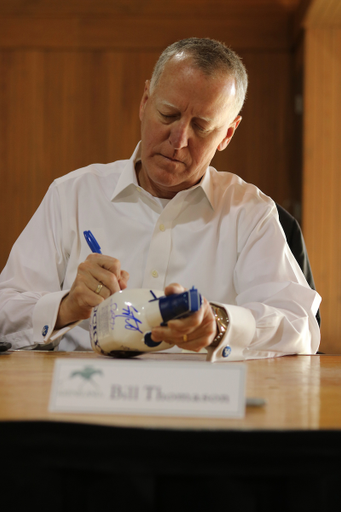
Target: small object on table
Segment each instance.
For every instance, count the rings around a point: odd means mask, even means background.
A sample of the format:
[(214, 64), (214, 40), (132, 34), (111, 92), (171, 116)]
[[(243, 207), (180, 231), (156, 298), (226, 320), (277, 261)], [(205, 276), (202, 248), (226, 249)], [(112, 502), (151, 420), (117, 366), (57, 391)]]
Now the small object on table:
[(11, 343), (7, 342), (0, 341), (0, 352), (5, 352), (9, 350), (12, 346)]

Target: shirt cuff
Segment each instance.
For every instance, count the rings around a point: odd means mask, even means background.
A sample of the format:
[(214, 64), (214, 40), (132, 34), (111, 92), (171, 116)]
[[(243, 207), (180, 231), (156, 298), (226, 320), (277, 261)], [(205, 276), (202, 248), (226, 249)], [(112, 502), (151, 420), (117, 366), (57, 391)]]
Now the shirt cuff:
[(56, 340), (61, 337), (78, 323), (78, 322), (69, 325), (59, 330), (55, 330), (55, 325), (61, 301), (65, 295), (69, 294), (69, 290), (64, 290), (58, 292), (48, 293), (42, 296), (38, 301), (33, 310), (33, 337), (34, 343), (42, 344), (46, 344)]
[(244, 349), (249, 346), (256, 332), (256, 322), (250, 310), (239, 306), (221, 304), (215, 301), (214, 304), (225, 309), (229, 318), (229, 323), (225, 334), (217, 347), (206, 346), (207, 354), (207, 361), (211, 362), (224, 361), (237, 361), (244, 360)]

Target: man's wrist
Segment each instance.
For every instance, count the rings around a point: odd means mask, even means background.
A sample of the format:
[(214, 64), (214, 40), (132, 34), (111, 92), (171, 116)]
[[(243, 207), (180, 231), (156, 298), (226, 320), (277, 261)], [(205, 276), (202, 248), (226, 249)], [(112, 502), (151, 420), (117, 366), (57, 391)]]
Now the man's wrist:
[(73, 319), (70, 315), (70, 308), (69, 308), (67, 303), (69, 295), (69, 293), (68, 293), (61, 300), (56, 320), (55, 327), (56, 330), (61, 329), (70, 324), (76, 321), (77, 321), (77, 319)]
[(218, 346), (225, 335), (228, 327), (229, 322), (229, 318), (225, 308), (224, 308), (213, 303), (210, 303), (211, 308), (216, 321), (217, 333), (213, 341), (210, 346), (214, 348)]

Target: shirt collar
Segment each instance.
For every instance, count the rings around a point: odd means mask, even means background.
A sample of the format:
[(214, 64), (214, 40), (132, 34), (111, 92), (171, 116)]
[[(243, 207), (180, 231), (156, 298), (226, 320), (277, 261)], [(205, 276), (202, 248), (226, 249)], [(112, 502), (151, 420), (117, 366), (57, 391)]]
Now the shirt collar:
[[(139, 187), (135, 169), (136, 165), (141, 159), (141, 154), (140, 141), (136, 147), (130, 159), (126, 163), (125, 169), (124, 169), (119, 178), (114, 191), (112, 195), (111, 200), (113, 200), (124, 190), (132, 186), (136, 188)], [(200, 182), (186, 191), (189, 193), (198, 188), (202, 189), (203, 192), (210, 204), (214, 210), (212, 183), (211, 176), (211, 169), (209, 166)]]
[(126, 163), (125, 167), (118, 180), (114, 191), (111, 197), (111, 202), (124, 190), (131, 186), (135, 187), (139, 187), (136, 175), (135, 168), (136, 163), (141, 160), (140, 151), (141, 153), (140, 146), (140, 141), (134, 151), (132, 155)]
[(213, 186), (212, 182), (211, 173), (214, 169), (212, 167), (208, 167), (203, 177), (200, 182), (197, 186), (201, 188), (212, 208), (214, 211), (214, 201)]

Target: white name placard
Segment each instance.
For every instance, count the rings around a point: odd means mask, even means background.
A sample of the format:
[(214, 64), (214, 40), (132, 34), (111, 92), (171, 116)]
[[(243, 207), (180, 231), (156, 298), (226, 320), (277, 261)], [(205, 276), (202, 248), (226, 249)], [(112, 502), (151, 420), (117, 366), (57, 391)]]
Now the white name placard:
[(49, 410), (56, 412), (83, 413), (100, 413), (138, 415), (231, 418), (242, 418), (245, 413), (245, 388), (246, 370), (244, 365), (236, 363), (214, 364), (204, 362), (154, 361), (140, 359), (130, 360), (95, 359), (91, 360), (79, 359), (66, 360), (57, 358), (55, 365), (50, 400)]

